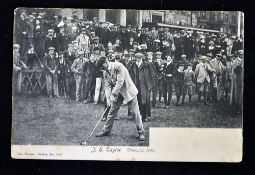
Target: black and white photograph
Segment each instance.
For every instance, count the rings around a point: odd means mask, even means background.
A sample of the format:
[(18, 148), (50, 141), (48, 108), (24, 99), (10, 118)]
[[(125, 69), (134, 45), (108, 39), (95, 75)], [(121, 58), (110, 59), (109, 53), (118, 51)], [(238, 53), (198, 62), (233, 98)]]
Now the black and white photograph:
[[(243, 124), (243, 92), (244, 64), (244, 14), (240, 11), (202, 11), (118, 9), (41, 8), (27, 8), (23, 7), (15, 9), (13, 25), (13, 64), (12, 87), (12, 145), (47, 146), (78, 146), (78, 148), (115, 146), (117, 152), (119, 147), (129, 147), (131, 153), (133, 146), (137, 149), (151, 146), (151, 140), (166, 140), (157, 133), (156, 138), (151, 138), (152, 130), (157, 128), (162, 130), (162, 135), (169, 134), (167, 128), (174, 129), (205, 129), (206, 131), (226, 129), (227, 131), (237, 129), (242, 132)], [(166, 138), (170, 143), (174, 138)], [(158, 144), (152, 144), (156, 149)]]

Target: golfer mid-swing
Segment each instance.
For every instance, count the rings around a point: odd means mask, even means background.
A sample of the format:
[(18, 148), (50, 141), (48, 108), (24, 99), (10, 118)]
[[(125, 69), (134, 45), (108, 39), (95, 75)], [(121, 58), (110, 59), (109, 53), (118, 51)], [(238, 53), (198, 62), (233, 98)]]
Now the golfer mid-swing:
[(138, 133), (139, 135), (139, 140), (144, 141), (145, 139), (143, 127), (142, 118), (140, 114), (137, 98), (138, 91), (130, 76), (128, 71), (125, 66), (121, 63), (117, 62), (109, 62), (106, 57), (102, 57), (97, 60), (97, 64), (98, 68), (104, 70), (105, 90), (106, 99), (107, 103), (107, 106), (110, 106), (110, 110), (103, 128), (103, 131), (96, 135), (97, 137), (108, 136), (111, 131), (113, 126), (114, 120), (123, 102), (126, 102), (131, 113), (134, 116)]

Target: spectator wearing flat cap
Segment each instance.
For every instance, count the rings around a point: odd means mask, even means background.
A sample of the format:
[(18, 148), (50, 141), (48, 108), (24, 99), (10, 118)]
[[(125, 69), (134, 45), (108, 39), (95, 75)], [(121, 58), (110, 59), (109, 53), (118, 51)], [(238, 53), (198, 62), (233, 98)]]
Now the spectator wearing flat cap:
[(159, 96), (159, 102), (161, 102), (161, 98), (163, 94), (161, 93), (163, 92), (162, 87), (163, 70), (164, 65), (163, 62), (161, 55), (162, 55), (162, 52), (157, 52), (155, 53), (156, 57), (156, 58), (154, 62), (155, 68), (156, 81), (156, 85), (153, 89), (152, 92), (153, 90), (153, 107), (155, 103), (156, 106), (156, 97), (158, 93)]
[(209, 90), (210, 82), (210, 78), (209, 73), (211, 73), (215, 72), (208, 63), (208, 60), (206, 56), (201, 56), (200, 59), (199, 64), (197, 64), (195, 71), (196, 82), (198, 94), (199, 105), (201, 102), (201, 97), (203, 94), (204, 98), (204, 104), (207, 105), (208, 105), (208, 101), (207, 103)]
[(54, 37), (54, 31), (53, 29), (49, 29), (48, 32), (48, 34), (44, 42), (44, 53), (47, 53), (49, 48), (52, 47), (54, 47), (57, 52), (56, 48), (57, 49), (58, 48), (57, 43), (56, 37)]
[(221, 80), (223, 72), (226, 68), (222, 63), (221, 61), (222, 55), (219, 53), (215, 55), (215, 56), (212, 60), (211, 59), (209, 63), (211, 67), (211, 68), (215, 70), (215, 72), (211, 73), (210, 76), (210, 94), (211, 96), (213, 101), (217, 102), (219, 100), (217, 94), (218, 88), (218, 84)]
[(153, 68), (151, 64), (150, 64), (146, 61), (144, 61), (144, 55), (141, 53), (135, 53), (136, 61), (129, 68), (130, 77), (131, 77), (138, 90), (138, 95), (137, 95), (139, 107), (142, 117), (143, 121), (148, 121), (147, 117), (151, 117), (151, 110), (150, 97), (150, 93), (152, 89), (155, 85), (155, 76)]
[(77, 39), (80, 50), (81, 48), (86, 49), (88, 50), (90, 45), (90, 41), (89, 36), (86, 35), (86, 29), (84, 28), (81, 29), (81, 33), (78, 37), (77, 35), (76, 41)]
[(48, 50), (48, 54), (45, 55), (43, 59), (44, 61), (44, 65), (46, 72), (46, 79), (47, 95), (52, 98), (54, 96), (59, 97), (58, 87), (58, 83), (56, 70), (57, 66), (57, 60), (55, 52), (55, 48), (53, 47), (49, 47)]
[(99, 48), (100, 53), (101, 51), (105, 51), (105, 49), (103, 45), (99, 43), (101, 42), (99, 42), (100, 40), (101, 39), (97, 36), (96, 35), (93, 39), (93, 44), (91, 44), (89, 49), (91, 53), (93, 52), (95, 47)]
[(85, 58), (84, 57), (84, 51), (78, 51), (77, 53), (77, 57), (74, 61), (71, 67), (72, 72), (74, 72), (74, 78), (76, 82), (76, 102), (77, 102), (81, 101), (82, 97), (82, 92), (83, 86), (84, 80), (83, 82), (84, 74), (84, 66), (86, 62)]

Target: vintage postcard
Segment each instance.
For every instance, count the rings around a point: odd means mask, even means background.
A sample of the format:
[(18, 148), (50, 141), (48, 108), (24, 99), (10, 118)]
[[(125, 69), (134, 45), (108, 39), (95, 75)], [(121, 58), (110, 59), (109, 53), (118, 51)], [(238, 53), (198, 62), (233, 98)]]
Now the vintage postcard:
[(21, 7), (14, 10), (13, 46), (12, 123), (11, 154), (13, 159), (54, 159), (77, 160), (148, 161), (219, 162), (241, 162), (243, 147), (243, 105), (244, 39), (244, 14), (239, 11), (191, 11), (169, 10), (108, 9), (36, 8)]

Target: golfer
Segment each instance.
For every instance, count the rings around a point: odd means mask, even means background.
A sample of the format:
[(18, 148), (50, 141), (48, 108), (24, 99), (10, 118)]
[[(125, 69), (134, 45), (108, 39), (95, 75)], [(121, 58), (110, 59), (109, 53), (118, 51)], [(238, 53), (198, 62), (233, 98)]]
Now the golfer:
[(98, 68), (104, 70), (105, 91), (107, 106), (110, 106), (110, 110), (103, 128), (103, 131), (96, 135), (97, 137), (108, 136), (111, 131), (113, 126), (114, 120), (123, 102), (126, 102), (131, 113), (135, 118), (136, 126), (139, 136), (140, 142), (145, 140), (142, 118), (140, 114), (137, 98), (138, 91), (129, 74), (127, 69), (122, 63), (116, 62), (109, 62), (106, 57), (100, 57), (97, 61)]

